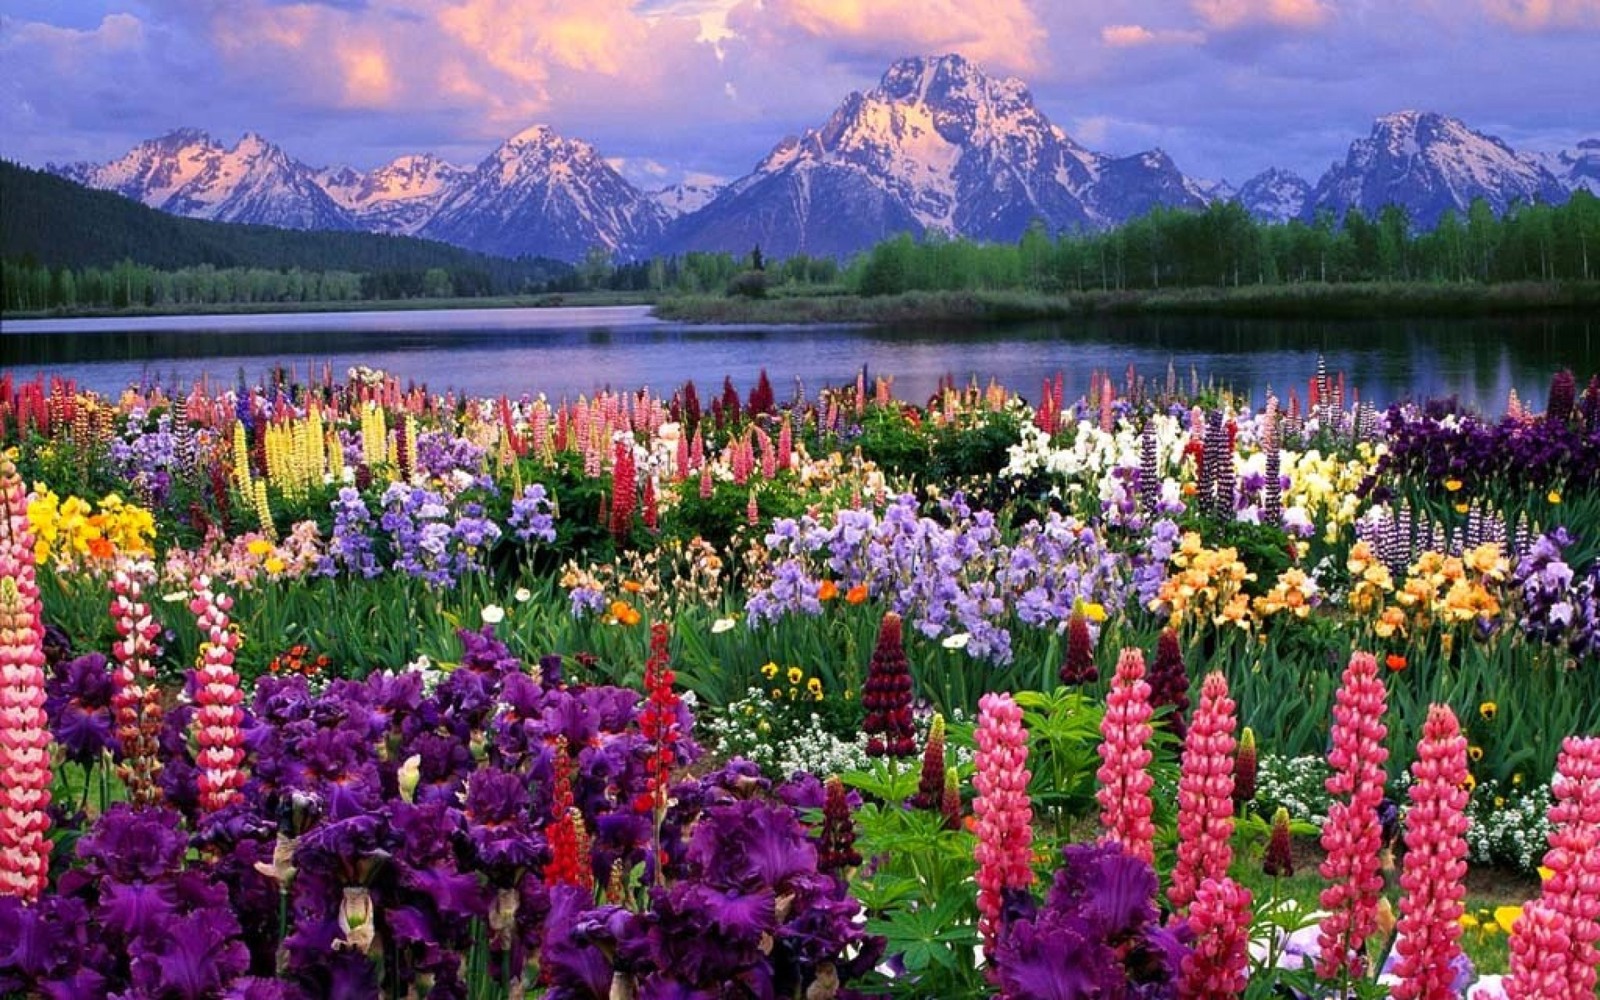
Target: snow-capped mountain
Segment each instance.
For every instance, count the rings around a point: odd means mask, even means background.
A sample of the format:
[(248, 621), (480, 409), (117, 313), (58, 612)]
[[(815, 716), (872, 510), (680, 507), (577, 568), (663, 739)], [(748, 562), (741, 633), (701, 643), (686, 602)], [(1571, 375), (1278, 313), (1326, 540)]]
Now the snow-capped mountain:
[(1343, 164), (1334, 164), (1316, 186), (1305, 214), (1329, 210), (1339, 219), (1353, 207), (1372, 217), (1390, 203), (1405, 207), (1413, 225), (1424, 229), (1433, 227), (1448, 209), (1463, 214), (1475, 199), (1482, 198), (1499, 214), (1516, 200), (1564, 201), (1569, 191), (1534, 154), (1516, 152), (1499, 139), (1473, 130), (1457, 119), (1434, 113), (1404, 111), (1378, 118), (1369, 136), (1353, 143)]
[(1561, 183), (1570, 191), (1581, 189), (1600, 196), (1600, 139), (1590, 139), (1580, 142), (1574, 149), (1561, 152), (1548, 159), (1546, 165)]
[(361, 229), (392, 234), (414, 235), (431, 219), (443, 201), (453, 194), (470, 172), (430, 154), (402, 156), (366, 174), (344, 167), (331, 168), (318, 172), (317, 180), (332, 199), (349, 213)]
[(724, 185), (703, 183), (683, 182), (647, 192), (647, 196), (660, 207), (670, 220), (699, 210), (716, 198), (724, 189)]
[(1252, 217), (1265, 222), (1283, 223), (1303, 216), (1312, 193), (1311, 184), (1293, 172), (1278, 168), (1269, 168), (1244, 183), (1234, 196)]
[(354, 219), (321, 187), (315, 171), (253, 132), (245, 134), (233, 148), (225, 148), (201, 129), (180, 129), (140, 144), (118, 159), (102, 165), (82, 163), (48, 169), (87, 186), (111, 190), (173, 214), (223, 221), (253, 223), (300, 229), (356, 229)]
[(989, 77), (959, 55), (903, 59), (893, 64), (871, 92), (850, 94), (823, 126), (783, 140), (750, 174), (734, 182), (703, 209), (674, 221), (659, 248), (666, 250), (715, 249), (744, 252), (757, 243), (770, 254), (842, 255), (859, 250), (893, 234), (938, 232), (984, 240), (1014, 241), (1037, 219), (1053, 231), (1109, 225), (1158, 203), (1199, 206), (1202, 202), (1163, 153), (1116, 159), (1084, 149), (1046, 118), (1022, 81)]
[(663, 210), (613, 169), (588, 143), (562, 137), (540, 124), (515, 135), (487, 157), (445, 198), (419, 235), (487, 253), (505, 256), (536, 255), (576, 261), (596, 247), (615, 254), (632, 254), (658, 237), (667, 218)]

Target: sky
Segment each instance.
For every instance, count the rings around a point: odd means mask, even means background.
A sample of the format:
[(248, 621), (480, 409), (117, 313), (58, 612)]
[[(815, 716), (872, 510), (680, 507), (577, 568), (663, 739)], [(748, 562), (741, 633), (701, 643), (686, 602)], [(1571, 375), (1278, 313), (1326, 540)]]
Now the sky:
[(850, 91), (871, 89), (894, 58), (958, 51), (992, 74), (1022, 78), (1046, 115), (1089, 148), (1121, 155), (1159, 146), (1192, 176), (1241, 182), (1271, 165), (1292, 169), (1313, 181), (1381, 114), (1411, 108), (1444, 112), (1526, 150), (1555, 151), (1600, 134), (1600, 0), (524, 0), (0, 0), (0, 156), (30, 164), (115, 158), (136, 143), (178, 127), (199, 126), (230, 146), (244, 131), (258, 132), (307, 164), (372, 168), (404, 153), (428, 152), (473, 165), (507, 137), (537, 122), (589, 142), (641, 187), (740, 177), (784, 136), (819, 126)]

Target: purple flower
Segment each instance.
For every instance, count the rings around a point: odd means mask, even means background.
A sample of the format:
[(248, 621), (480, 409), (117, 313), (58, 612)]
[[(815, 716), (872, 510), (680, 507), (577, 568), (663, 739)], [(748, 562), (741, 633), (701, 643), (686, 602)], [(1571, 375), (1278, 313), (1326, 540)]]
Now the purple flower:
[(68, 760), (87, 766), (97, 762), (105, 751), (116, 747), (112, 709), (113, 681), (105, 656), (98, 653), (89, 653), (82, 656), (55, 664), (46, 683), (46, 709), (56, 740), (65, 748)]

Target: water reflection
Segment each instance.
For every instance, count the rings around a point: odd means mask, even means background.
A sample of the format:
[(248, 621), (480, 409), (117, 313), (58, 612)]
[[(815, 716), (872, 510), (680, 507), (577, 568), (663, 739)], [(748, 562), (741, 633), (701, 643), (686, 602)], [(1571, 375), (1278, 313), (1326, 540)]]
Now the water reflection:
[(1511, 389), (1540, 406), (1550, 374), (1567, 366), (1583, 377), (1600, 368), (1595, 319), (1585, 317), (1337, 322), (1140, 317), (983, 327), (905, 329), (688, 327), (654, 321), (641, 307), (598, 310), (485, 310), (9, 323), (0, 339), (0, 360), (20, 375), (43, 369), (70, 375), (87, 387), (110, 393), (143, 379), (184, 386), (199, 378), (231, 382), (241, 370), (252, 380), (279, 365), (302, 373), (330, 364), (336, 373), (358, 363), (388, 369), (403, 378), (474, 394), (537, 392), (573, 396), (605, 386), (668, 389), (692, 378), (709, 392), (727, 375), (743, 389), (766, 367), (780, 393), (851, 381), (860, 367), (895, 376), (895, 393), (903, 398), (925, 398), (942, 377), (996, 379), (1032, 395), (1042, 379), (1061, 369), (1074, 396), (1086, 389), (1091, 372), (1110, 371), (1119, 379), (1131, 363), (1142, 376), (1164, 382), (1169, 363), (1186, 383), (1192, 373), (1256, 394), (1302, 388), (1320, 352), (1362, 396), (1382, 406), (1398, 398), (1455, 394), (1471, 404), (1498, 412)]

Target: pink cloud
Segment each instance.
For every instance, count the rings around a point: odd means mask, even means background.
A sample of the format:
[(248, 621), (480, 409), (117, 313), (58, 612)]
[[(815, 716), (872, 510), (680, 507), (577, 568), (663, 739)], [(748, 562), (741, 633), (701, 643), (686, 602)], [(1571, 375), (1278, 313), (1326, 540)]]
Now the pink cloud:
[(1227, 30), (1253, 25), (1263, 24), (1302, 30), (1317, 27), (1328, 21), (1333, 13), (1331, 0), (1191, 0), (1191, 6), (1207, 27), (1217, 30)]
[(1037, 70), (1042, 63), (1047, 33), (1032, 8), (1023, 0), (997, 0), (991, 3), (971, 3), (966, 0), (768, 0), (754, 11), (766, 28), (780, 36), (797, 32), (855, 54), (891, 60), (905, 55), (957, 52), (992, 69), (1026, 73)]
[(1172, 29), (1151, 29), (1137, 24), (1118, 24), (1104, 27), (1101, 31), (1101, 40), (1105, 45), (1115, 48), (1131, 48), (1147, 46), (1178, 45), (1198, 45), (1205, 41), (1204, 33), (1199, 31)]
[(1484, 0), (1484, 7), (1492, 17), (1521, 31), (1539, 31), (1551, 29), (1600, 27), (1600, 0)]

